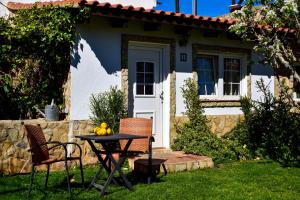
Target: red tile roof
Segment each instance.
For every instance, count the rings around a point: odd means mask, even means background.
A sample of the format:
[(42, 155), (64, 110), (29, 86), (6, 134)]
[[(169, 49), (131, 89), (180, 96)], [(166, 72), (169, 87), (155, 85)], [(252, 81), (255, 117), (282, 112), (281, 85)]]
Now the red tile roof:
[[(100, 3), (97, 1), (73, 0), (63, 0), (61, 1), (42, 2), (30, 3), (24, 3), (8, 2), (7, 7), (12, 10), (26, 9), (30, 8), (34, 6), (40, 7), (52, 5), (57, 6), (63, 6), (68, 5), (76, 7), (83, 6), (87, 6), (92, 8), (95, 15), (101, 15), (106, 16), (119, 17), (123, 13), (127, 18), (133, 17), (137, 19), (145, 18), (145, 20), (149, 21), (173, 23), (180, 25), (195, 26), (203, 25), (206, 26), (210, 25), (224, 28), (235, 23), (236, 21), (235, 19), (223, 17), (211, 17), (197, 16), (189, 14), (178, 13), (152, 9), (146, 9), (142, 7), (124, 6), (120, 4)], [(280, 28), (279, 31), (294, 33), (296, 30), (285, 28)], [(268, 26), (259, 26), (256, 28), (268, 28)]]

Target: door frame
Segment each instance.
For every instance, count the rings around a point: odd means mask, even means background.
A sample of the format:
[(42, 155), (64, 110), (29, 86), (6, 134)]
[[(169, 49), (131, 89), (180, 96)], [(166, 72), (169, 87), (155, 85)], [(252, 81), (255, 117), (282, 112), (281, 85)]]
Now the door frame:
[[(162, 127), (162, 147), (169, 148), (170, 148), (170, 88), (170, 74), (169, 76), (170, 68), (170, 46), (169, 44), (159, 43), (143, 42), (139, 41), (128, 41), (128, 50), (127, 59), (129, 62), (129, 50), (156, 50), (160, 51), (161, 58), (160, 61), (161, 68), (162, 68), (159, 73), (159, 78), (162, 82), (161, 81), (162, 86), (162, 90), (164, 94), (164, 99), (161, 110), (162, 117), (162, 121), (160, 122)], [(128, 76), (130, 72), (128, 70)], [(127, 90), (129, 89), (128, 87)]]

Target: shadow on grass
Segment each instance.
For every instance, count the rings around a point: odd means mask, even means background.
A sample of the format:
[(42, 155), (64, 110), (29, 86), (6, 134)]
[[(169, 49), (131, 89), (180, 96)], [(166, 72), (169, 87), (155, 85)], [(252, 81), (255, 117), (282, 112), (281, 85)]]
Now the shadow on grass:
[[(131, 185), (135, 185), (143, 183), (143, 184), (147, 184), (147, 177), (146, 175), (133, 172), (129, 172), (127, 175), (128, 180), (133, 184)], [(156, 175), (151, 181), (151, 183), (155, 183), (166, 182), (161, 178), (165, 176), (160, 174), (158, 175)]]

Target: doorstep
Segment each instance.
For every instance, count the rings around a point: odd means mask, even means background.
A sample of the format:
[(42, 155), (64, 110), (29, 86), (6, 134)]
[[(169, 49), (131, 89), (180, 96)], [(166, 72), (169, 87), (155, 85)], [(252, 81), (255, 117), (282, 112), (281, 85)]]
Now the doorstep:
[[(185, 171), (192, 171), (192, 170), (208, 168), (213, 168), (214, 166), (212, 159), (206, 156), (201, 156), (189, 154), (185, 154), (184, 152), (180, 151), (173, 151), (169, 149), (164, 149), (161, 148), (157, 149), (153, 149), (153, 159), (162, 159), (166, 160), (165, 163), (168, 173), (180, 172)], [(149, 157), (146, 153), (145, 155), (138, 156), (133, 158), (129, 158), (129, 167), (132, 171), (134, 168), (134, 161), (138, 159), (145, 158)], [(162, 168), (160, 171), (162, 172)], [(134, 169), (137, 170), (139, 169)]]

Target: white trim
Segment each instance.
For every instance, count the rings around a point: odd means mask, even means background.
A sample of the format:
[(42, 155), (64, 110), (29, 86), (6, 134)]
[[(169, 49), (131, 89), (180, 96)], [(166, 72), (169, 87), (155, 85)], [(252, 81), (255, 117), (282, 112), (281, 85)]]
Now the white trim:
[[(162, 135), (162, 147), (169, 148), (170, 148), (170, 46), (169, 44), (155, 43), (144, 42), (134, 41), (129, 41), (128, 46), (128, 51), (131, 50), (160, 50), (162, 56), (160, 60), (162, 63), (161, 62), (162, 69), (160, 75), (163, 76), (158, 78), (162, 81), (162, 88), (164, 95), (164, 99), (161, 111), (162, 113), (162, 120), (161, 124), (163, 134)], [(144, 95), (143, 98), (145, 98)]]

